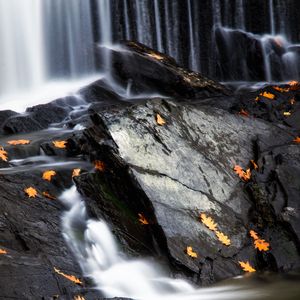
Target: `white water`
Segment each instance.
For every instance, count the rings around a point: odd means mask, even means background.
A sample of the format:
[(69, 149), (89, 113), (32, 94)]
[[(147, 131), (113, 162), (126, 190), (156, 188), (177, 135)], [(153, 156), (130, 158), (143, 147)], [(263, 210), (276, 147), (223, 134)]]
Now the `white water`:
[(101, 291), (105, 297), (129, 297), (135, 299), (154, 300), (198, 300), (246, 299), (251, 296), (252, 300), (256, 293), (231, 286), (196, 289), (186, 282), (182, 280), (171, 279), (166, 277), (161, 270), (159, 266), (144, 260), (137, 260), (127, 259), (118, 247), (116, 242), (107, 224), (102, 220), (93, 220), (88, 218), (84, 202), (74, 186), (70, 189), (64, 192), (60, 198), (68, 210), (63, 216), (62, 220), (63, 224), (63, 234), (69, 246), (77, 258), (80, 265), (85, 276), (92, 279), (97, 289)]

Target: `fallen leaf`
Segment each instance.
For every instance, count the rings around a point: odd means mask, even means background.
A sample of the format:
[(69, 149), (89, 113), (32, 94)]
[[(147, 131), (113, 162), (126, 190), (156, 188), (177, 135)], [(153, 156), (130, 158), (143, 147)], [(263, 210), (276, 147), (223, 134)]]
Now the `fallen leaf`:
[(73, 169), (72, 178), (75, 177), (79, 176), (81, 171), (81, 169), (77, 168), (78, 169)]
[(245, 181), (249, 181), (251, 178), (251, 171), (252, 170), (248, 169), (245, 171), (238, 165), (237, 164), (234, 168), (235, 173), (239, 175), (239, 177)]
[(249, 117), (249, 114), (246, 110), (242, 109), (241, 110), (239, 113), (239, 115), (246, 116), (244, 117)]
[(256, 272), (256, 270), (252, 267), (248, 261), (247, 262), (243, 262), (239, 261), (239, 263), (242, 268), (245, 272), (251, 272), (249, 273)]
[(53, 170), (49, 170), (44, 172), (42, 177), (44, 180), (51, 181), (53, 176), (57, 175), (55, 174), (57, 173)]
[(284, 92), (288, 92), (291, 90), (288, 88), (282, 88), (277, 86), (273, 86), (273, 90), (274, 89), (282, 93)]
[(156, 114), (156, 121), (158, 125), (162, 126), (166, 124), (166, 121), (159, 115), (161, 114)]
[(98, 171), (104, 172), (105, 170), (105, 166), (104, 162), (97, 160), (95, 161), (94, 162), (95, 169), (100, 170)]
[(255, 161), (253, 160), (249, 161), (251, 162), (255, 170), (258, 170), (259, 168)]
[(269, 249), (270, 244), (264, 240), (262, 239), (258, 239), (254, 241), (255, 248), (259, 250), (260, 251), (268, 251)]
[(258, 240), (259, 238), (258, 234), (253, 230), (250, 230), (249, 233), (251, 237), (255, 240)]
[(86, 299), (82, 296), (78, 295), (79, 296), (75, 296), (74, 299), (75, 300), (84, 300)]
[(28, 196), (30, 198), (34, 198), (36, 197), (38, 193), (37, 190), (32, 187), (31, 187), (24, 189), (24, 191)]
[(165, 58), (163, 56), (158, 54), (154, 52), (150, 52), (152, 53), (147, 53), (147, 55), (155, 59), (159, 60), (163, 60)]
[(296, 137), (293, 141), (293, 142), (298, 143), (300, 143), (300, 137)]
[(290, 87), (290, 89), (295, 91), (296, 90), (300, 89), (300, 83), (298, 81), (292, 80), (294, 81), (291, 81), (288, 83)]
[(232, 243), (231, 242), (228, 236), (227, 236), (221, 232), (217, 231), (216, 232), (215, 231), (216, 235), (220, 242), (221, 242), (225, 245), (228, 246)]
[(7, 161), (8, 159), (8, 154), (4, 149), (3, 147), (0, 147), (0, 157), (3, 161)]
[(200, 216), (200, 219), (203, 224), (211, 230), (214, 231), (216, 231), (217, 227), (217, 223), (213, 222), (215, 221), (210, 217), (207, 217), (206, 214), (202, 213)]
[(143, 225), (148, 225), (149, 223), (146, 218), (145, 218), (143, 214), (140, 213), (138, 214), (139, 218), (139, 222)]
[(84, 284), (81, 282), (83, 281), (81, 281), (73, 275), (68, 275), (62, 272), (56, 268), (54, 266), (54, 271), (60, 275), (73, 282), (80, 285)]
[(43, 192), (43, 194), (42, 192), (43, 196), (51, 200), (56, 200), (56, 197), (55, 197), (51, 195), (47, 192)]
[(290, 112), (283, 112), (283, 115), (286, 116), (291, 116), (292, 113)]
[(188, 255), (193, 258), (197, 258), (198, 257), (196, 252), (194, 252), (192, 247), (188, 246), (186, 249), (186, 251), (187, 255)]
[(11, 140), (7, 142), (7, 144), (12, 145), (25, 145), (30, 144), (30, 140), (26, 140), (22, 139), (20, 140)]
[(52, 142), (55, 147), (58, 148), (62, 149), (66, 148), (67, 141), (54, 141)]
[(275, 99), (275, 95), (271, 93), (267, 92), (264, 92), (259, 95), (269, 99), (274, 100)]
[(291, 105), (294, 105), (296, 102), (295, 98), (291, 98), (293, 99), (289, 99), (291, 100), (289, 101)]
[(7, 253), (7, 251), (2, 249), (0, 249), (0, 255), (8, 254)]

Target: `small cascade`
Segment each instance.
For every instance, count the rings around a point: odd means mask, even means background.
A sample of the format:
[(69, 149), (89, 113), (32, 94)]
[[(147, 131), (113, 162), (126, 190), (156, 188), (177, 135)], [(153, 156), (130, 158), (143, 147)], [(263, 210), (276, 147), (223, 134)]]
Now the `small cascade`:
[(161, 19), (160, 15), (159, 2), (158, 0), (154, 0), (154, 6), (155, 18), (156, 36), (157, 47), (158, 51), (162, 52), (163, 51), (162, 40), (162, 34)]

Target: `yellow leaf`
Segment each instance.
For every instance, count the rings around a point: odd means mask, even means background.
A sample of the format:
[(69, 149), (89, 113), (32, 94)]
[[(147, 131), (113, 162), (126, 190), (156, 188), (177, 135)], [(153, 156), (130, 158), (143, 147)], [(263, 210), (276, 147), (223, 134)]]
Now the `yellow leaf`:
[(55, 174), (57, 173), (53, 170), (49, 170), (44, 172), (42, 177), (44, 180), (51, 181), (53, 176), (57, 175)]
[(235, 173), (239, 175), (239, 177), (245, 181), (249, 181), (251, 178), (251, 171), (252, 170), (248, 169), (245, 171), (238, 165), (237, 164), (234, 168)]
[(291, 112), (283, 112), (283, 115), (286, 116), (291, 116)]
[(186, 251), (187, 255), (188, 255), (193, 258), (197, 258), (197, 253), (192, 250), (194, 249), (190, 246), (189, 245), (186, 249)]
[(81, 281), (73, 275), (68, 275), (62, 272), (56, 268), (54, 266), (54, 271), (60, 275), (73, 282), (80, 285), (84, 284), (81, 282), (83, 281)]
[(52, 142), (55, 147), (58, 148), (62, 149), (66, 148), (67, 141), (54, 141)]
[(6, 151), (5, 151), (3, 147), (0, 147), (0, 157), (3, 161), (7, 161), (8, 159), (8, 155)]
[(262, 239), (258, 239), (254, 241), (255, 248), (259, 250), (260, 251), (268, 251), (269, 249), (270, 244), (264, 240)]
[(7, 251), (2, 249), (0, 249), (0, 255), (7, 254)]
[(258, 234), (253, 230), (250, 230), (249, 235), (250, 233), (250, 235), (254, 240), (258, 240), (259, 238)]
[(24, 188), (24, 192), (28, 195), (29, 198), (34, 198), (36, 197), (38, 193), (37, 194), (37, 190), (32, 187), (30, 187), (25, 189)]
[(139, 218), (139, 222), (143, 225), (148, 225), (149, 223), (146, 218), (145, 218), (143, 214), (139, 213), (141, 214), (138, 214)]
[(206, 214), (202, 213), (200, 216), (200, 219), (203, 224), (211, 230), (214, 231), (216, 231), (217, 227), (217, 223), (213, 222), (215, 221), (210, 217), (207, 217)]
[(104, 172), (105, 170), (105, 166), (104, 162), (97, 160), (95, 161), (94, 162), (95, 169), (100, 170), (98, 171)]
[(51, 195), (47, 192), (43, 192), (43, 194), (42, 192), (43, 196), (51, 200), (56, 200), (56, 197), (55, 197)]
[(228, 246), (232, 243), (231, 242), (228, 236), (227, 236), (221, 232), (217, 231), (216, 232), (215, 231), (216, 235), (220, 242), (221, 242), (225, 245)]
[(166, 121), (160, 116), (161, 115), (157, 113), (156, 116), (156, 121), (158, 125), (162, 126), (166, 124)]
[(300, 143), (300, 137), (296, 137), (293, 141), (293, 142), (298, 143)]
[(7, 144), (12, 145), (26, 145), (30, 143), (30, 140), (26, 140), (22, 139), (20, 140), (11, 140), (7, 142)]
[(243, 262), (239, 261), (239, 263), (242, 268), (245, 272), (251, 272), (249, 273), (256, 272), (256, 270), (252, 267), (248, 261), (247, 262)]
[(79, 176), (81, 171), (81, 169), (77, 168), (78, 169), (73, 169), (72, 178), (75, 177)]
[(258, 170), (259, 168), (255, 161), (253, 160), (249, 161), (251, 162), (255, 170)]
[(154, 52), (150, 52), (152, 53), (147, 53), (147, 55), (157, 60), (163, 60), (164, 58), (164, 57)]
[(271, 93), (267, 92), (264, 92), (259, 95), (269, 99), (274, 100), (275, 99), (275, 95)]

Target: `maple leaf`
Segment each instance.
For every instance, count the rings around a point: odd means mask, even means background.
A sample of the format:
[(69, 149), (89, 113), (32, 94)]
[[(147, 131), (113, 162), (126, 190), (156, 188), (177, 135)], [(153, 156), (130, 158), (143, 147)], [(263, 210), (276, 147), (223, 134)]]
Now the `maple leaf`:
[(104, 172), (105, 170), (105, 166), (104, 162), (97, 160), (95, 161), (94, 162), (95, 169), (100, 170), (98, 171)]
[(190, 246), (189, 245), (186, 249), (186, 251), (187, 255), (193, 258), (197, 258), (198, 256), (196, 252), (194, 252), (192, 247)]
[(62, 272), (58, 269), (54, 267), (54, 271), (60, 275), (73, 282), (80, 285), (84, 284), (82, 282), (82, 281), (73, 275), (68, 275)]
[(7, 144), (12, 145), (26, 145), (30, 143), (30, 140), (26, 140), (22, 139), (20, 140), (11, 140), (7, 142)]
[(227, 236), (221, 232), (217, 231), (216, 232), (215, 231), (216, 235), (220, 242), (221, 242), (225, 245), (228, 246), (232, 243), (231, 242), (228, 236)]
[(0, 255), (7, 254), (7, 251), (0, 248)]
[(258, 234), (253, 230), (250, 230), (249, 233), (251, 237), (255, 240), (258, 240), (259, 238)]
[(202, 213), (200, 216), (200, 219), (203, 224), (211, 230), (214, 231), (216, 231), (217, 227), (217, 223), (213, 222), (215, 221), (210, 217), (207, 217), (206, 214)]
[(245, 111), (247, 110), (241, 109), (241, 112), (240, 110), (239, 115), (246, 116), (244, 117), (249, 117), (249, 112)]
[(57, 175), (55, 174), (57, 173), (53, 170), (49, 170), (44, 172), (42, 177), (44, 180), (51, 181), (53, 176)]
[(143, 225), (148, 225), (149, 223), (146, 218), (145, 218), (143, 214), (140, 213), (138, 214), (139, 218), (139, 222)]
[(156, 121), (158, 125), (162, 126), (166, 124), (166, 121), (160, 116), (161, 115), (157, 113), (156, 116)]
[(259, 95), (272, 100), (275, 99), (275, 95), (271, 93), (267, 92), (264, 92)]
[(250, 161), (252, 164), (255, 170), (258, 170), (259, 168), (255, 161), (254, 160), (250, 160)]
[(251, 171), (252, 170), (248, 169), (245, 171), (238, 165), (237, 164), (234, 168), (235, 173), (239, 175), (239, 177), (245, 181), (249, 181), (251, 178)]
[(34, 198), (36, 197), (38, 193), (37, 190), (32, 187), (31, 187), (24, 189), (24, 191), (28, 196), (30, 198)]
[(58, 148), (62, 149), (66, 148), (67, 141), (54, 141), (52, 142), (55, 147)]
[(8, 155), (6, 151), (5, 151), (3, 147), (0, 147), (0, 157), (3, 161), (7, 161), (8, 159)]
[(72, 178), (75, 177), (79, 176), (81, 171), (81, 169), (77, 168), (78, 169), (73, 169)]
[(251, 272), (249, 273), (256, 272), (256, 270), (252, 267), (248, 261), (246, 262), (239, 261), (239, 263), (242, 268), (245, 272)]
[(296, 137), (293, 141), (293, 142), (298, 143), (300, 143), (300, 137)]
[(262, 239), (257, 239), (254, 241), (255, 249), (258, 249), (260, 251), (268, 251), (269, 249), (270, 244), (264, 240)]
[(46, 191), (42, 193), (44, 197), (45, 197), (51, 200), (56, 200), (56, 197), (55, 197), (51, 195), (47, 192)]

